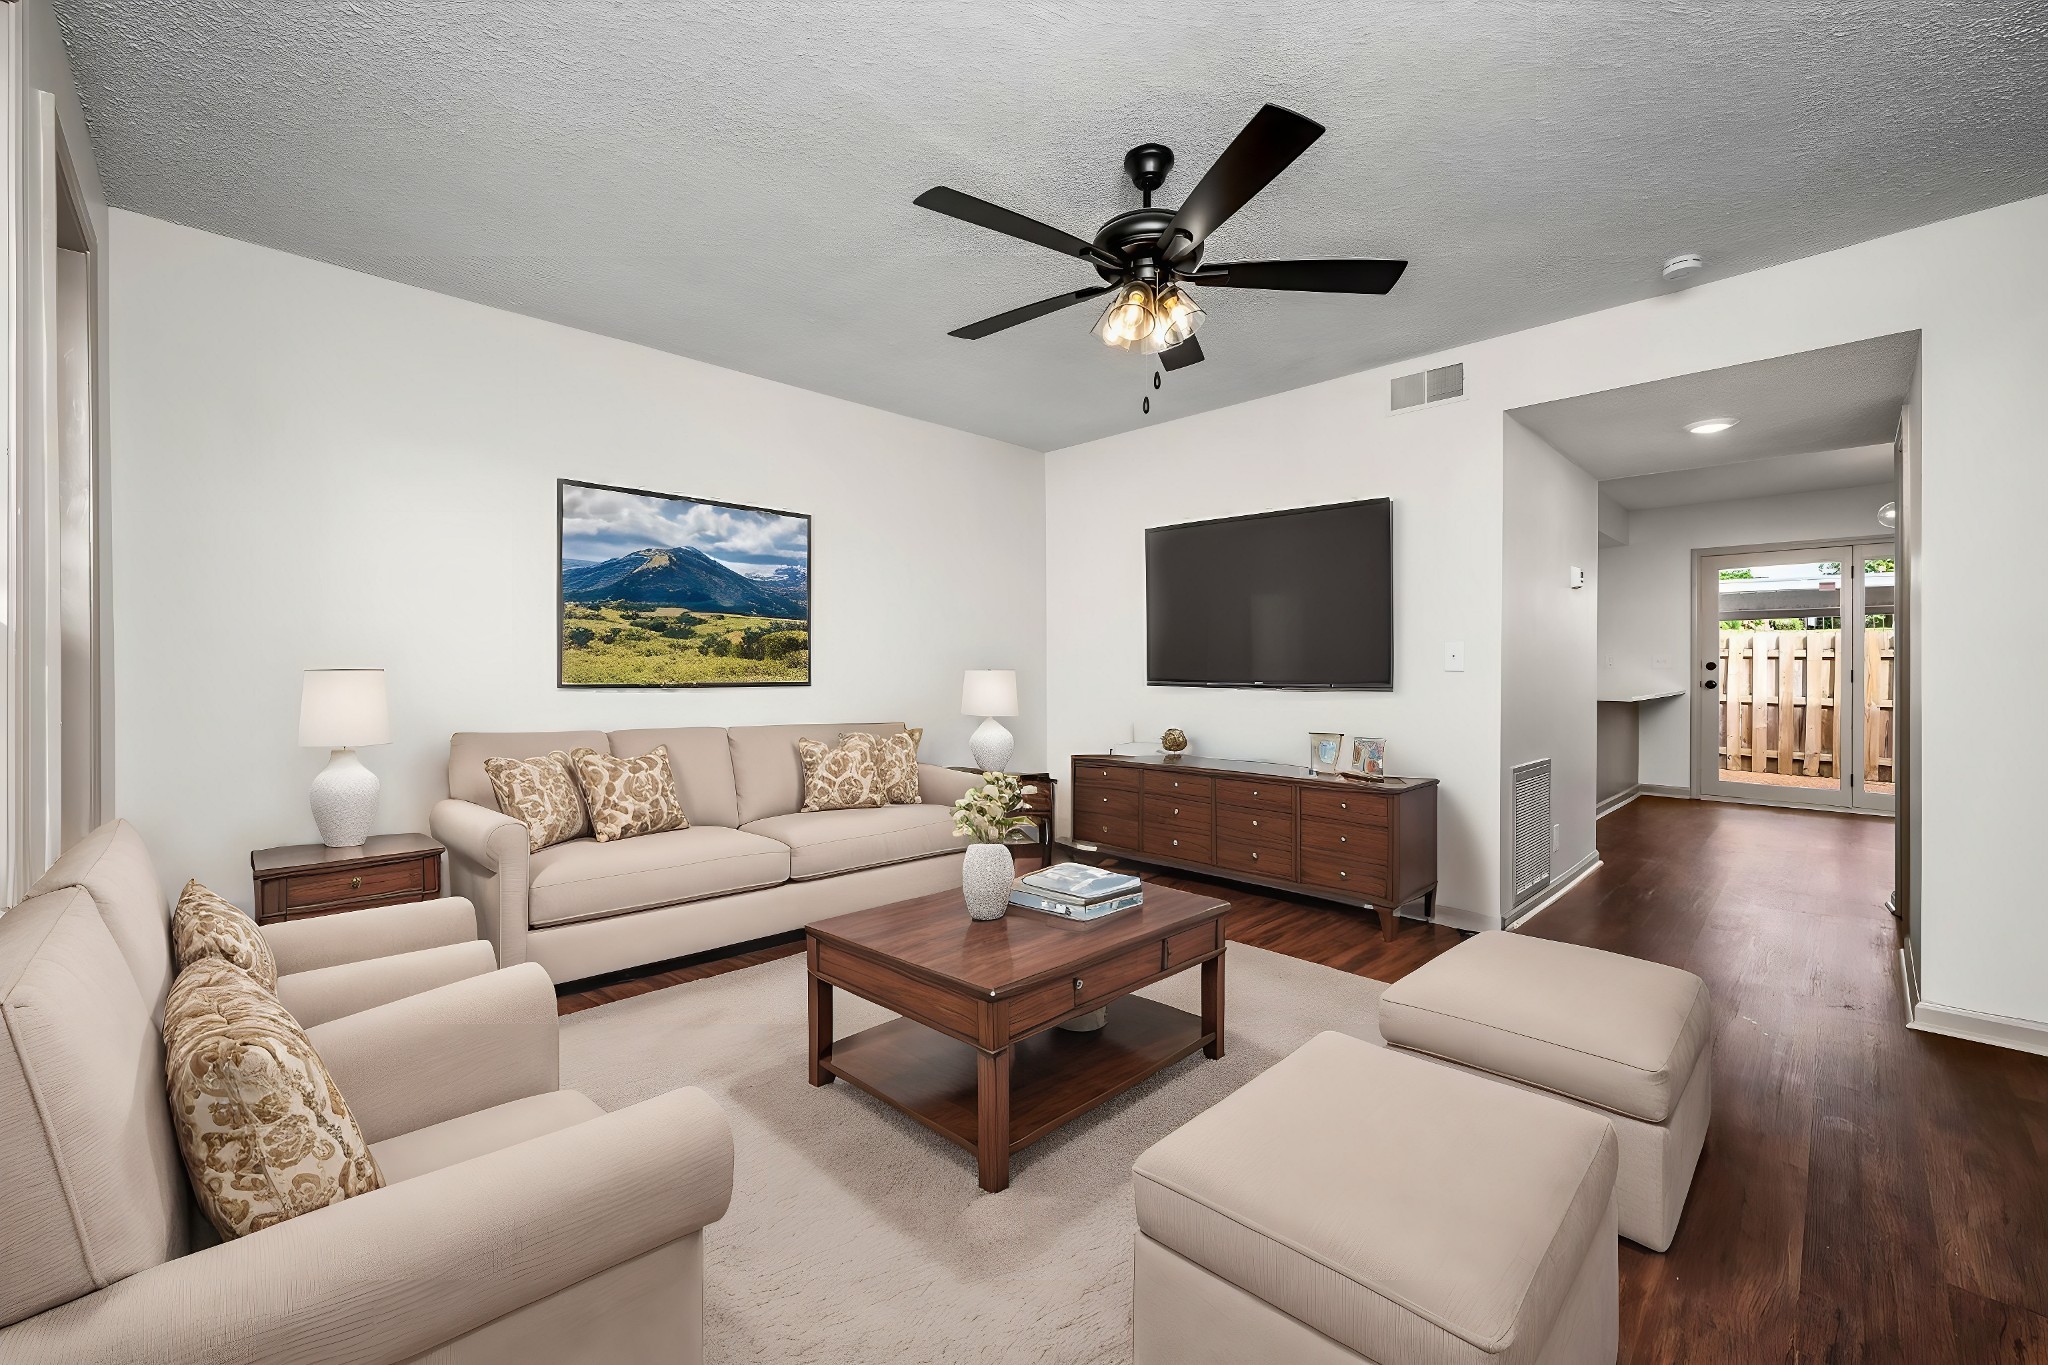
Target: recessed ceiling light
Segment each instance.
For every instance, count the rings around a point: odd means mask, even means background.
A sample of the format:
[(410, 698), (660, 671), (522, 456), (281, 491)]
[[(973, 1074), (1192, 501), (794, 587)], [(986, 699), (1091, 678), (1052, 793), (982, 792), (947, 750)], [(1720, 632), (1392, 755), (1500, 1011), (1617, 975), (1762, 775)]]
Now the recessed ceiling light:
[(1726, 417), (1714, 417), (1693, 422), (1687, 425), (1685, 430), (1692, 434), (1702, 436), (1717, 434), (1725, 431), (1737, 424), (1737, 419)]

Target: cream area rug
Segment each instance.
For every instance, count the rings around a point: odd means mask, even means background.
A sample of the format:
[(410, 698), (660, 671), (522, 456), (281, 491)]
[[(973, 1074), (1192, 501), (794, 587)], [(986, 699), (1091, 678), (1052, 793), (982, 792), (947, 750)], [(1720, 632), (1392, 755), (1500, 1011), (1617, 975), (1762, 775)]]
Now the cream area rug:
[[(1129, 1361), (1133, 1211), (1129, 1167), (1141, 1152), (1325, 1029), (1376, 1041), (1379, 982), (1233, 942), (1226, 951), (1226, 1056), (1215, 1062), (1193, 1055), (1014, 1156), (1010, 1189), (994, 1196), (979, 1191), (972, 1156), (844, 1082), (813, 1089), (806, 1080), (804, 959), (791, 957), (571, 1015), (561, 1021), (562, 1081), (610, 1110), (676, 1087), (700, 1086), (721, 1104), (736, 1137), (736, 1176), (730, 1213), (706, 1232), (706, 1343), (711, 1362), (1088, 1362)], [(892, 1017), (841, 990), (835, 997), (835, 1031), (843, 1036)], [(1140, 993), (1198, 1013), (1198, 972), (1190, 970)]]

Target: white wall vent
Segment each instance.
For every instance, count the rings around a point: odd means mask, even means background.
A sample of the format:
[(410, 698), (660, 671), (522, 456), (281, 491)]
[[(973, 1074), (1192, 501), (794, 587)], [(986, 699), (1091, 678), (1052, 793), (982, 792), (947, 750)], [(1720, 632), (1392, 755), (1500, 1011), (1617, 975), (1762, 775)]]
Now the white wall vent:
[(1511, 770), (1512, 788), (1510, 815), (1513, 828), (1511, 858), (1514, 904), (1518, 905), (1550, 885), (1552, 879), (1553, 843), (1551, 812), (1552, 781), (1551, 762), (1548, 758), (1517, 765)]
[(1390, 411), (1403, 411), (1463, 397), (1465, 392), (1464, 369), (1461, 361), (1451, 364), (1395, 378), (1390, 382)]

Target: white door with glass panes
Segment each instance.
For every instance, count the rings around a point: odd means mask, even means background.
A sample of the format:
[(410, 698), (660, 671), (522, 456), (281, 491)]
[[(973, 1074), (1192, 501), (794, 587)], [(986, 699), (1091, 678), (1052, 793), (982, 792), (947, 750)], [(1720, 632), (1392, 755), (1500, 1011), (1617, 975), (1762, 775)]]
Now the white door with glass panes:
[(1694, 692), (1696, 786), (1702, 795), (1768, 803), (1888, 812), (1895, 806), (1892, 711), (1895, 673), (1894, 546), (1883, 541), (1813, 545), (1781, 550), (1700, 556), (1698, 563)]

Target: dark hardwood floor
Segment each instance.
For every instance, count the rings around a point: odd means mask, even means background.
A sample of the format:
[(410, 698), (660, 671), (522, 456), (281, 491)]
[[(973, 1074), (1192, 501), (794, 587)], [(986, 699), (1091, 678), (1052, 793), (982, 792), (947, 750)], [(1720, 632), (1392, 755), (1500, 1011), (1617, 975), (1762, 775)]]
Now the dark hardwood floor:
[[(1895, 923), (1884, 907), (1891, 881), (1891, 822), (1868, 817), (1643, 797), (1600, 823), (1601, 868), (1524, 926), (1524, 932), (1674, 964), (1704, 977), (1716, 1004), (1714, 1110), (1709, 1139), (1673, 1248), (1661, 1256), (1621, 1244), (1622, 1360), (1647, 1365), (1669, 1362), (1895, 1362), (1928, 1365), (2048, 1362), (2048, 1059), (1907, 1030), (1899, 993)], [(1156, 880), (1230, 899), (1229, 938), (1391, 982), (1461, 940), (1456, 931), (1404, 921), (1392, 942), (1382, 941), (1372, 916), (1199, 878), (1159, 873)], [(802, 951), (794, 940), (638, 976), (581, 984), (560, 1001), (564, 1013)]]

